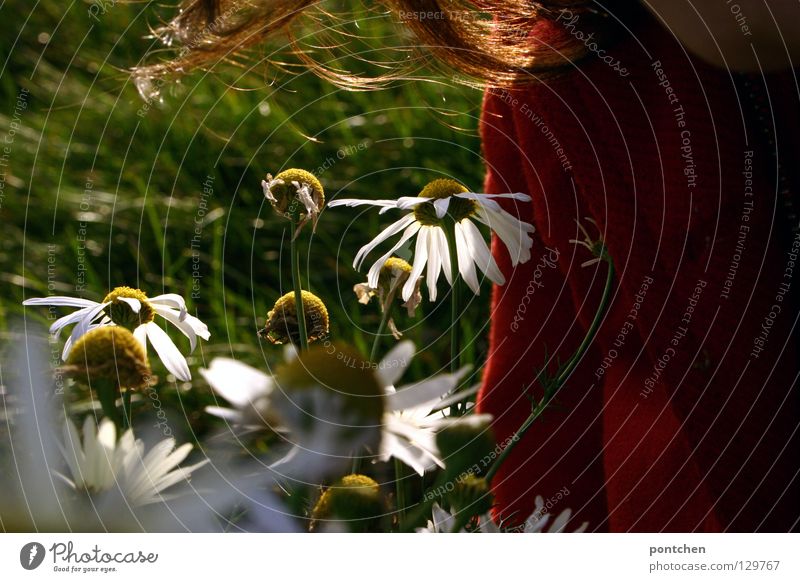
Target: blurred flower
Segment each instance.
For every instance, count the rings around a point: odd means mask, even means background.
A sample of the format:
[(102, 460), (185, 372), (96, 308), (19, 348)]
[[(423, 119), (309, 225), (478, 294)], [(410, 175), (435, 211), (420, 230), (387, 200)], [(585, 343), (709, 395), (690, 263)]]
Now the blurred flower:
[[(572, 514), (571, 509), (566, 509), (559, 514), (549, 528), (545, 529), (550, 519), (550, 514), (541, 512), (544, 508), (544, 501), (541, 496), (536, 496), (536, 510), (520, 527), (506, 528), (496, 525), (488, 513), (478, 518), (478, 526), (473, 531), (484, 533), (499, 533), (503, 532), (526, 533), (563, 533)], [(435, 502), (432, 509), (432, 520), (429, 520), (426, 528), (417, 528), (416, 533), (450, 533), (455, 524), (456, 514), (445, 511)], [(588, 527), (588, 522), (584, 522), (574, 533), (583, 533)], [(459, 533), (464, 533), (466, 529), (461, 529)]]
[(393, 457), (399, 459), (421, 475), (427, 470), (437, 466), (444, 467), (436, 442), (436, 432), (451, 422), (443, 413), (431, 414), (436, 406), (441, 406), (443, 397), (454, 390), (468, 371), (467, 366), (454, 374), (442, 374), (396, 389), (394, 385), (401, 377), (416, 351), (412, 341), (403, 341), (394, 347), (377, 366), (377, 373), (386, 395), (386, 410), (383, 416), (382, 438), (379, 453), (380, 460), (386, 461)]
[[(289, 342), (296, 345), (300, 343), (299, 324), (294, 292), (289, 292), (279, 298), (274, 305), (273, 309), (268, 312), (265, 327), (258, 331), (259, 336), (274, 344), (283, 344)], [(326, 307), (320, 298), (308, 291), (302, 290), (302, 301), (306, 327), (306, 332), (309, 343), (324, 338), (329, 333), (329, 315)]]
[(233, 407), (206, 406), (206, 412), (236, 425), (245, 426), (268, 426), (274, 429), (279, 422), (270, 406), (270, 397), (275, 387), (273, 377), (237, 360), (219, 357), (213, 359), (207, 369), (200, 368), (200, 372), (215, 393), (229, 402)]
[(79, 338), (70, 352), (65, 366), (60, 367), (61, 372), (90, 387), (95, 380), (100, 384), (104, 380), (114, 385), (132, 389), (143, 388), (150, 384), (152, 373), (143, 347), (127, 329), (119, 326), (105, 326), (94, 328)]
[(115, 424), (104, 418), (97, 427), (92, 417), (88, 415), (83, 424), (83, 445), (77, 430), (70, 420), (65, 423), (62, 450), (72, 478), (62, 477), (74, 489), (92, 494), (101, 493), (113, 488), (119, 488), (126, 500), (133, 506), (141, 506), (163, 501), (162, 492), (174, 485), (186, 480), (192, 472), (206, 464), (207, 460), (182, 468), (176, 468), (188, 455), (193, 446), (187, 443), (175, 449), (175, 439), (169, 438), (158, 443), (145, 455), (143, 442), (134, 438), (132, 430), (127, 430), (117, 442)]
[(335, 531), (364, 532), (378, 532), (381, 521), (386, 512), (383, 499), (381, 495), (378, 483), (368, 476), (357, 474), (350, 474), (337, 481), (325, 490), (313, 508), (311, 528), (314, 531), (330, 532)]
[[(359, 302), (363, 304), (368, 304), (372, 297), (377, 297), (383, 313), (390, 308), (399, 291), (408, 278), (412, 270), (411, 265), (403, 259), (396, 257), (391, 257), (384, 262), (379, 274), (377, 287), (373, 288), (368, 282), (356, 284), (354, 290)], [(403, 305), (406, 309), (409, 316), (413, 316), (421, 300), (420, 286), (422, 281), (420, 277), (411, 296)], [(388, 326), (395, 339), (402, 337), (402, 333), (396, 328), (393, 318), (388, 318)]]
[(501, 285), (505, 283), (505, 279), (493, 258), (486, 243), (472, 219), (489, 226), (505, 244), (513, 266), (530, 260), (532, 225), (519, 220), (501, 208), (495, 198), (508, 198), (526, 202), (531, 200), (529, 196), (521, 193), (499, 194), (482, 194), (468, 192), (464, 186), (453, 180), (438, 179), (431, 182), (415, 197), (402, 197), (396, 200), (372, 200), (344, 199), (330, 202), (328, 207), (370, 205), (381, 207), (381, 214), (391, 209), (412, 210), (407, 215), (386, 228), (372, 241), (360, 249), (352, 266), (359, 270), (368, 254), (382, 242), (403, 231), (402, 235), (392, 248), (372, 265), (368, 273), (368, 285), (377, 288), (381, 269), (388, 258), (415, 235), (417, 236), (412, 270), (402, 289), (402, 297), (406, 302), (410, 299), (427, 264), (427, 284), (431, 301), (436, 301), (439, 272), (443, 271), (447, 282), (452, 284), (450, 252), (446, 228), (452, 228), (459, 272), (472, 291), (479, 295), (479, 283), (475, 265), (494, 283)]
[(288, 218), (298, 224), (293, 236), (297, 236), (305, 223), (311, 220), (314, 228), (316, 228), (316, 221), (325, 201), (324, 190), (319, 180), (310, 172), (300, 169), (287, 169), (273, 178), (269, 173), (261, 183), (264, 195), (279, 215)]
[(188, 314), (184, 299), (176, 294), (164, 294), (149, 299), (142, 290), (122, 286), (114, 288), (100, 303), (84, 299), (59, 296), (29, 299), (22, 303), (27, 306), (39, 305), (79, 307), (77, 311), (54, 322), (49, 331), (57, 337), (63, 327), (72, 324), (76, 324), (64, 347), (62, 358), (66, 360), (75, 342), (90, 330), (102, 326), (117, 325), (129, 329), (145, 349), (148, 339), (167, 369), (180, 380), (189, 381), (191, 377), (187, 362), (171, 339), (154, 320), (155, 315), (159, 315), (177, 328), (190, 339), (190, 352), (195, 349), (198, 337), (208, 340), (210, 336), (207, 326), (198, 319)]

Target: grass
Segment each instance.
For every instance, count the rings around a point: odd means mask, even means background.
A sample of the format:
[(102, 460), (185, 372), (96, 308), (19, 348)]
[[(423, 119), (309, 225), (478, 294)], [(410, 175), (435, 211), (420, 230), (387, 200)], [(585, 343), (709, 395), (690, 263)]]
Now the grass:
[[(175, 423), (198, 436), (214, 426), (202, 408), (214, 400), (196, 370), (216, 355), (232, 355), (262, 368), (280, 359), (280, 349), (261, 343), (256, 334), (274, 300), (290, 288), (287, 223), (274, 216), (262, 197), (260, 182), (265, 173), (298, 166), (317, 173), (329, 197), (386, 197), (416, 194), (428, 180), (443, 175), (457, 178), (471, 188), (480, 189), (484, 170), (476, 131), (481, 95), (478, 91), (440, 82), (406, 82), (375, 92), (343, 91), (307, 72), (267, 72), (257, 64), (250, 74), (236, 67), (221, 68), (213, 74), (195, 74), (163, 89), (163, 103), (144, 103), (126, 73), (152, 45), (146, 33), (165, 11), (154, 3), (110, 4), (98, 23), (88, 17), (88, 3), (77, 2), (0, 0), (0, 35), (4, 58), (0, 79), (0, 141), (19, 123), (8, 147), (0, 212), (4, 233), (0, 241), (0, 333), (9, 341), (22, 317), (47, 324), (47, 309), (21, 308), (22, 299), (56, 293), (98, 300), (112, 287), (123, 284), (140, 287), (150, 294), (174, 291), (187, 297), (189, 309), (209, 325), (213, 336), (190, 359), (194, 377), (191, 387), (162, 382), (159, 388), (160, 401)], [(352, 209), (324, 211), (314, 236), (303, 235), (300, 245), (309, 288), (323, 298), (331, 313), (333, 338), (348, 338), (367, 354), (380, 317), (376, 307), (358, 305), (351, 287), (365, 277), (350, 268), (355, 251), (395, 217)], [(423, 350), (411, 371), (418, 375), (447, 367), (449, 311), (446, 296), (436, 304), (424, 303), (418, 319), (399, 318), (398, 324)], [(469, 358), (479, 362), (485, 352), (487, 286), (466, 310)], [(387, 17), (361, 21), (358, 32), (377, 43), (396, 32)], [(166, 376), (159, 362), (153, 361), (156, 373)], [(16, 105), (23, 90), (24, 110)], [(194, 281), (200, 285), (192, 299)]]

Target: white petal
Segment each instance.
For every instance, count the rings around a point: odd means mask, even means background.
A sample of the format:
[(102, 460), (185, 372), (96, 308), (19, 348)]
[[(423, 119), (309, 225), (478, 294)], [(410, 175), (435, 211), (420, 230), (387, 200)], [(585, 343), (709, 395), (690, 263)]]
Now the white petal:
[(139, 314), (141, 307), (141, 303), (138, 299), (134, 298), (124, 297), (118, 297), (117, 300), (125, 302), (129, 306), (133, 312)]
[(371, 241), (359, 250), (353, 262), (353, 268), (359, 270), (366, 256), (381, 243), (397, 233), (404, 229), (414, 221), (414, 216), (412, 212), (387, 227), (382, 231)]
[(469, 251), (469, 247), (465, 238), (462, 225), (459, 223), (455, 223), (455, 241), (458, 260), (459, 272), (466, 283), (475, 294), (479, 296), (480, 290), (479, 283), (472, 258)]
[(387, 259), (391, 257), (394, 252), (402, 246), (421, 229), (421, 224), (415, 221), (407, 227), (402, 236), (389, 251), (380, 257), (372, 266), (368, 272), (368, 283), (371, 288), (377, 288), (379, 279), (380, 272), (384, 265)]
[(490, 280), (496, 284), (501, 285), (505, 284), (505, 278), (493, 258), (489, 249), (480, 232), (477, 228), (469, 219), (466, 218), (461, 221), (464, 237), (469, 247), (470, 253), (474, 261), (477, 265), (487, 276)]
[(238, 408), (242, 408), (271, 393), (273, 386), (271, 377), (252, 367), (233, 359), (216, 357), (212, 360), (208, 369), (200, 369), (201, 374), (216, 393)]
[(414, 260), (412, 270), (402, 290), (402, 299), (407, 302), (414, 292), (416, 283), (425, 267), (427, 260), (427, 250), (429, 233), (431, 228), (426, 226), (419, 228), (414, 256)]
[(457, 385), (462, 375), (467, 372), (465, 368), (463, 371), (455, 374), (441, 374), (400, 388), (394, 393), (386, 395), (386, 405), (388, 410), (395, 411), (400, 411), (421, 406), (438, 400), (453, 390)]
[(442, 269), (444, 272), (448, 284), (452, 285), (453, 278), (452, 277), (452, 267), (449, 246), (445, 232), (442, 228), (436, 228), (432, 231), (438, 240), (438, 246), (442, 259)]
[(149, 299), (151, 304), (162, 305), (178, 309), (180, 312), (181, 320), (186, 316), (186, 304), (184, 299), (180, 295), (172, 293), (164, 294)]
[(379, 200), (357, 199), (336, 199), (338, 200), (333, 200), (327, 203), (327, 207), (335, 207), (340, 206), (355, 207), (363, 205), (368, 205), (389, 208), (393, 208), (397, 207), (397, 200)]
[(504, 243), (508, 250), (513, 266), (527, 262), (530, 258), (530, 252), (533, 242), (529, 234), (535, 231), (533, 226), (517, 219), (497, 206), (497, 209), (492, 209), (488, 204), (478, 209), (476, 219), (490, 227)]
[(411, 197), (408, 196), (399, 198), (396, 202), (397, 208), (402, 209), (411, 209), (422, 203), (429, 202), (432, 198), (420, 197)]
[(525, 202), (529, 202), (531, 198), (529, 195), (521, 193), (509, 193), (495, 194), (477, 193), (467, 192), (465, 193), (459, 193), (453, 195), (462, 198), (476, 200), (492, 199), (496, 198), (509, 199), (513, 199)]
[(52, 297), (38, 298), (34, 298), (23, 301), (22, 305), (29, 306), (41, 305), (50, 306), (64, 306), (84, 308), (98, 305), (97, 302), (79, 298), (75, 298), (63, 296), (50, 296)]
[(440, 219), (444, 217), (447, 213), (449, 207), (450, 201), (450, 196), (438, 199), (433, 203), (436, 215)]
[(383, 386), (393, 386), (400, 379), (407, 368), (416, 351), (413, 341), (406, 340), (398, 343), (392, 348), (380, 362), (377, 372), (378, 378)]
[(71, 348), (71, 346), (83, 335), (91, 329), (91, 325), (94, 319), (96, 319), (109, 303), (101, 303), (103, 304), (98, 304), (88, 311), (84, 318), (79, 321), (73, 329), (69, 339), (68, 345), (65, 345), (64, 351), (62, 353), (62, 357), (65, 361)]
[(88, 306), (80, 309), (66, 316), (59, 318), (53, 323), (49, 329), (50, 333), (58, 337), (62, 328), (76, 322), (84, 318), (94, 306)]
[(143, 326), (146, 330), (147, 336), (166, 368), (180, 380), (187, 381), (191, 379), (191, 375), (186, 360), (175, 345), (171, 339), (158, 325), (153, 322), (149, 322)]
[(429, 297), (431, 301), (436, 301), (438, 291), (437, 286), (438, 277), (442, 267), (443, 260), (450, 261), (449, 256), (443, 257), (440, 246), (440, 239), (435, 232), (441, 229), (435, 228), (430, 231), (428, 246), (428, 266), (427, 270), (426, 281), (429, 292)]
[(158, 314), (178, 328), (190, 341), (190, 351), (193, 352), (196, 347), (197, 341), (197, 336), (192, 325), (185, 319), (181, 321), (180, 316), (180, 312), (170, 309), (172, 308), (154, 304), (153, 308)]
[(133, 334), (135, 338), (142, 346), (145, 351), (145, 355), (147, 352), (147, 331), (146, 324), (141, 324), (134, 329)]

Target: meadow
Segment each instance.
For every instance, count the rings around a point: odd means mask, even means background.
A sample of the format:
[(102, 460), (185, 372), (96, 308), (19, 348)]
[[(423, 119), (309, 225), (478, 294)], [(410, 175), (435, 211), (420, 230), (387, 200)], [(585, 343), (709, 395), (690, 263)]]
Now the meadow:
[[(481, 91), (457, 85), (438, 71), (420, 71), (429, 79), (399, 82), (378, 91), (347, 91), (297, 66), (267, 67), (263, 59), (286, 51), (281, 39), (253, 52), (243, 64), (224, 64), (162, 85), (159, 98), (144, 100), (128, 73), (155, 45), (148, 32), (170, 14), (169, 7), (150, 2), (132, 4), (9, 0), (0, 3), (0, 37), (3, 47), (0, 74), (0, 138), (3, 142), (0, 208), (3, 232), (0, 242), (0, 331), (6, 353), (24, 324), (29, 332), (48, 323), (48, 310), (21, 306), (24, 298), (63, 294), (98, 300), (118, 284), (139, 287), (152, 296), (169, 291), (185, 296), (189, 311), (209, 325), (212, 340), (201, 343), (189, 359), (193, 375), (192, 383), (162, 382), (148, 416), (166, 412), (184, 441), (193, 441), (222, 424), (202, 410), (215, 399), (197, 370), (215, 356), (231, 356), (265, 369), (281, 359), (281, 351), (258, 338), (257, 333), (276, 298), (291, 289), (288, 259), (288, 223), (274, 215), (259, 186), (266, 173), (293, 167), (308, 169), (322, 181), (328, 197), (389, 198), (414, 195), (433, 177), (452, 177), (480, 192), (484, 170), (477, 131)], [(359, 306), (351, 288), (366, 278), (351, 267), (356, 250), (396, 216), (336, 209), (323, 212), (314, 235), (300, 238), (305, 286), (323, 298), (331, 314), (331, 337), (346, 335), (362, 353), (368, 353), (381, 315), (375, 305)], [(414, 359), (415, 375), (435, 373), (448, 365), (449, 296), (442, 292), (437, 303), (424, 302), (416, 318), (398, 316), (398, 325), (422, 352)], [(484, 285), (480, 298), (471, 296), (462, 321), (466, 361), (484, 361), (490, 285)], [(398, 28), (388, 15), (373, 10), (349, 15), (365, 44), (381, 47), (398, 43)], [(155, 374), (167, 377), (159, 360), (150, 358)], [(179, 342), (186, 341), (172, 327), (166, 331)], [(383, 352), (394, 342), (386, 336)]]

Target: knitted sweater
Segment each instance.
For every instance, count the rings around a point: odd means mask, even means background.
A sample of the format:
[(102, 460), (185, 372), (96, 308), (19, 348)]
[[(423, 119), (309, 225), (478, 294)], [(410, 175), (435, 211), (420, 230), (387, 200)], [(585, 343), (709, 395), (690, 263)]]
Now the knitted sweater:
[[(538, 495), (554, 513), (571, 507), (575, 527), (586, 520), (591, 531), (787, 531), (797, 526), (800, 515), (798, 408), (797, 312), (792, 294), (800, 285), (799, 238), (791, 234), (780, 190), (797, 177), (795, 166), (777, 168), (776, 149), (789, 160), (797, 150), (798, 119), (797, 88), (789, 74), (789, 91), (782, 90), (784, 79), (753, 77), (747, 84), (727, 71), (713, 68), (690, 56), (669, 32), (648, 17), (630, 35), (600, 54), (591, 54), (566, 74), (516, 91), (490, 90), (485, 96), (481, 127), (487, 167), (486, 193), (528, 192), (533, 202), (504, 201), (504, 208), (536, 226), (531, 261), (512, 269), (507, 249), (495, 239), (492, 252), (509, 281), (493, 290), (489, 359), (478, 403), (479, 411), (493, 413), (495, 437), (500, 444), (512, 436), (531, 410), (531, 397), (542, 396), (536, 373), (546, 364), (551, 373), (576, 350), (597, 310), (609, 267), (603, 263), (581, 267), (593, 255), (569, 239), (582, 239), (576, 219), (607, 246), (616, 268), (609, 308), (593, 343), (552, 403), (515, 448), (494, 479), (495, 517), (511, 523), (531, 514)], [(536, 38), (576, 33), (548, 23), (537, 25)]]

